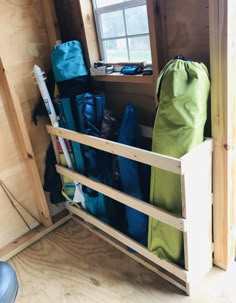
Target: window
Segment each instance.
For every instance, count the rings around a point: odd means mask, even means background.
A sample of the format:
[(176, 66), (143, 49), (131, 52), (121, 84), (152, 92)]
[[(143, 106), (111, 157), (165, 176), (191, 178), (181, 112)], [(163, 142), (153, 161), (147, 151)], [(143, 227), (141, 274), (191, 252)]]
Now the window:
[(97, 30), (98, 37), (102, 59), (108, 62), (130, 62), (144, 61), (151, 64), (151, 56), (150, 39), (148, 21), (146, 0), (93, 0), (93, 4)]

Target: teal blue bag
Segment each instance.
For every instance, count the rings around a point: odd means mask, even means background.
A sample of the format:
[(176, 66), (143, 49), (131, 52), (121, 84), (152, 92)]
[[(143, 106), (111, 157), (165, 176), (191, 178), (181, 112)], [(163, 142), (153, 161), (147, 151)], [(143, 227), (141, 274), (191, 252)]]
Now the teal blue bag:
[(88, 75), (83, 56), (81, 45), (79, 41), (74, 40), (54, 46), (54, 47), (51, 53), (51, 57), (54, 75), (56, 82), (61, 82), (67, 80), (73, 79), (77, 77), (84, 76)]

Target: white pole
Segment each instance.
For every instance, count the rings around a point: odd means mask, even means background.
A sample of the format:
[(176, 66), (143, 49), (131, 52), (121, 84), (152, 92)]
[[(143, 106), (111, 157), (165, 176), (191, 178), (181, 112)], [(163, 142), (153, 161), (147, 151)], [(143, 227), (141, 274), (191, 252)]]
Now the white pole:
[[(54, 127), (59, 127), (59, 125), (56, 113), (49, 93), (47, 87), (45, 83), (45, 79), (44, 74), (39, 66), (35, 65), (34, 66), (33, 72), (36, 80), (45, 105), (52, 125)], [(75, 192), (73, 200), (76, 203), (81, 202), (82, 206), (85, 208), (84, 197), (80, 184), (74, 181), (75, 187)], [(68, 168), (73, 169), (73, 165), (64, 139), (60, 137), (58, 137), (61, 146)]]

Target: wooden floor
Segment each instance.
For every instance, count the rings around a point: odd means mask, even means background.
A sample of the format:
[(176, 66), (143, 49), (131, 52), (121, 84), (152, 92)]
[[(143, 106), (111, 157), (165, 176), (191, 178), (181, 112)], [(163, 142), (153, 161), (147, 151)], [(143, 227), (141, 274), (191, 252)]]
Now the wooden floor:
[(100, 239), (72, 221), (70, 221), (10, 260), (17, 273), (20, 285), (19, 291), (16, 303), (154, 303), (158, 302), (179, 303), (183, 302), (192, 303), (236, 303), (236, 298), (236, 265), (230, 272), (225, 273), (215, 268), (194, 292), (191, 297), (187, 297), (180, 291), (123, 254), (119, 252)]

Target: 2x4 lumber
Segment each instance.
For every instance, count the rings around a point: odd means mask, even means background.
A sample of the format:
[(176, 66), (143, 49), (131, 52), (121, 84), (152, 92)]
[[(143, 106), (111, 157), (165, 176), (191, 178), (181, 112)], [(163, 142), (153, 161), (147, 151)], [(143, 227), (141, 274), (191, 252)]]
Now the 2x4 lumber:
[(41, 3), (43, 11), (45, 22), (49, 40), (50, 46), (52, 48), (55, 46), (57, 41), (62, 39), (61, 38), (55, 10), (54, 1), (52, 0), (41, 0)]
[(182, 290), (186, 292), (186, 286), (180, 283), (174, 278), (171, 277), (167, 274), (162, 271), (154, 264), (142, 257), (142, 256), (129, 252), (126, 247), (119, 242), (103, 232), (97, 229), (91, 225), (83, 221), (76, 216), (72, 215), (72, 220), (79, 224), (100, 238), (114, 247), (134, 260), (144, 266), (175, 286)]
[(1, 58), (0, 59), (0, 75), (5, 93), (8, 100), (8, 104), (10, 111), (12, 115), (11, 117), (13, 121), (18, 139), (18, 144), (21, 151), (26, 164), (31, 184), (34, 193), (35, 199), (35, 203), (39, 213), (40, 219), (42, 224), (49, 227), (52, 223), (48, 206), (44, 192), (42, 186), (40, 177), (35, 158), (32, 146), (30, 140), (26, 125), (23, 114), (19, 99), (16, 93), (13, 85), (10, 80), (8, 73), (4, 68)]
[(155, 106), (159, 105), (158, 104), (156, 88), (156, 84), (157, 78), (159, 74), (158, 52), (158, 46), (156, 34), (157, 24), (158, 16), (157, 18), (157, 13), (156, 0), (150, 0), (152, 1), (147, 1), (147, 11), (149, 28), (150, 38), (150, 43), (152, 60), (153, 72), (153, 93)]
[(65, 129), (61, 128), (55, 128), (51, 126), (47, 125), (47, 129), (50, 134), (80, 143), (107, 152), (128, 158), (129, 159), (143, 163), (166, 170), (177, 174), (181, 174), (181, 160), (152, 152), (143, 150), (144, 149), (137, 148), (111, 141), (79, 133)]
[(236, 141), (236, 106), (235, 108), (236, 100), (235, 88), (236, 76), (235, 62), (236, 54), (236, 29), (235, 25), (236, 15), (236, 8), (234, 0), (209, 0), (210, 13), (209, 17), (210, 27), (210, 49), (211, 71), (211, 99), (212, 121), (212, 134), (214, 141), (213, 185), (214, 195), (214, 263), (223, 269), (227, 269), (234, 259), (235, 255), (235, 235), (236, 221), (235, 217), (236, 177), (236, 155), (235, 151)]
[(212, 176), (212, 140), (208, 139), (197, 148), (185, 156), (184, 157), (185, 168), (184, 173), (181, 177), (182, 203), (183, 207), (183, 217), (187, 219), (188, 225), (187, 230), (184, 234), (185, 267), (189, 272), (191, 276), (191, 283), (194, 279), (196, 280), (209, 271), (212, 266)]
[(57, 172), (62, 175), (70, 179), (80, 183), (101, 193), (111, 198), (137, 210), (145, 214), (161, 221), (162, 222), (167, 224), (181, 231), (185, 231), (185, 219), (180, 218), (171, 214), (152, 205), (144, 202), (143, 201), (128, 195), (101, 183), (88, 178), (82, 175), (60, 165), (56, 165)]
[(43, 237), (65, 223), (69, 220), (71, 219), (71, 215), (67, 215), (53, 224), (51, 226), (47, 227), (41, 225), (32, 230), (26, 234), (17, 239), (0, 250), (0, 261), (6, 261), (8, 260), (19, 253), (23, 250), (42, 238)]
[(148, 251), (148, 249), (137, 242), (131, 239), (125, 235), (96, 218), (77, 207), (66, 204), (66, 208), (73, 214), (74, 214), (108, 234), (115, 239), (131, 248), (138, 253), (164, 269), (184, 282), (188, 282), (188, 272), (174, 264), (168, 261), (160, 259), (152, 253)]
[(81, 40), (86, 42), (85, 43), (84, 45), (85, 49), (85, 53), (86, 59), (88, 66), (93, 66), (94, 62), (95, 62), (101, 59), (98, 43), (94, 18), (93, 12), (92, 1), (84, 0), (79, 0), (78, 2), (82, 20), (83, 24), (81, 35)]

